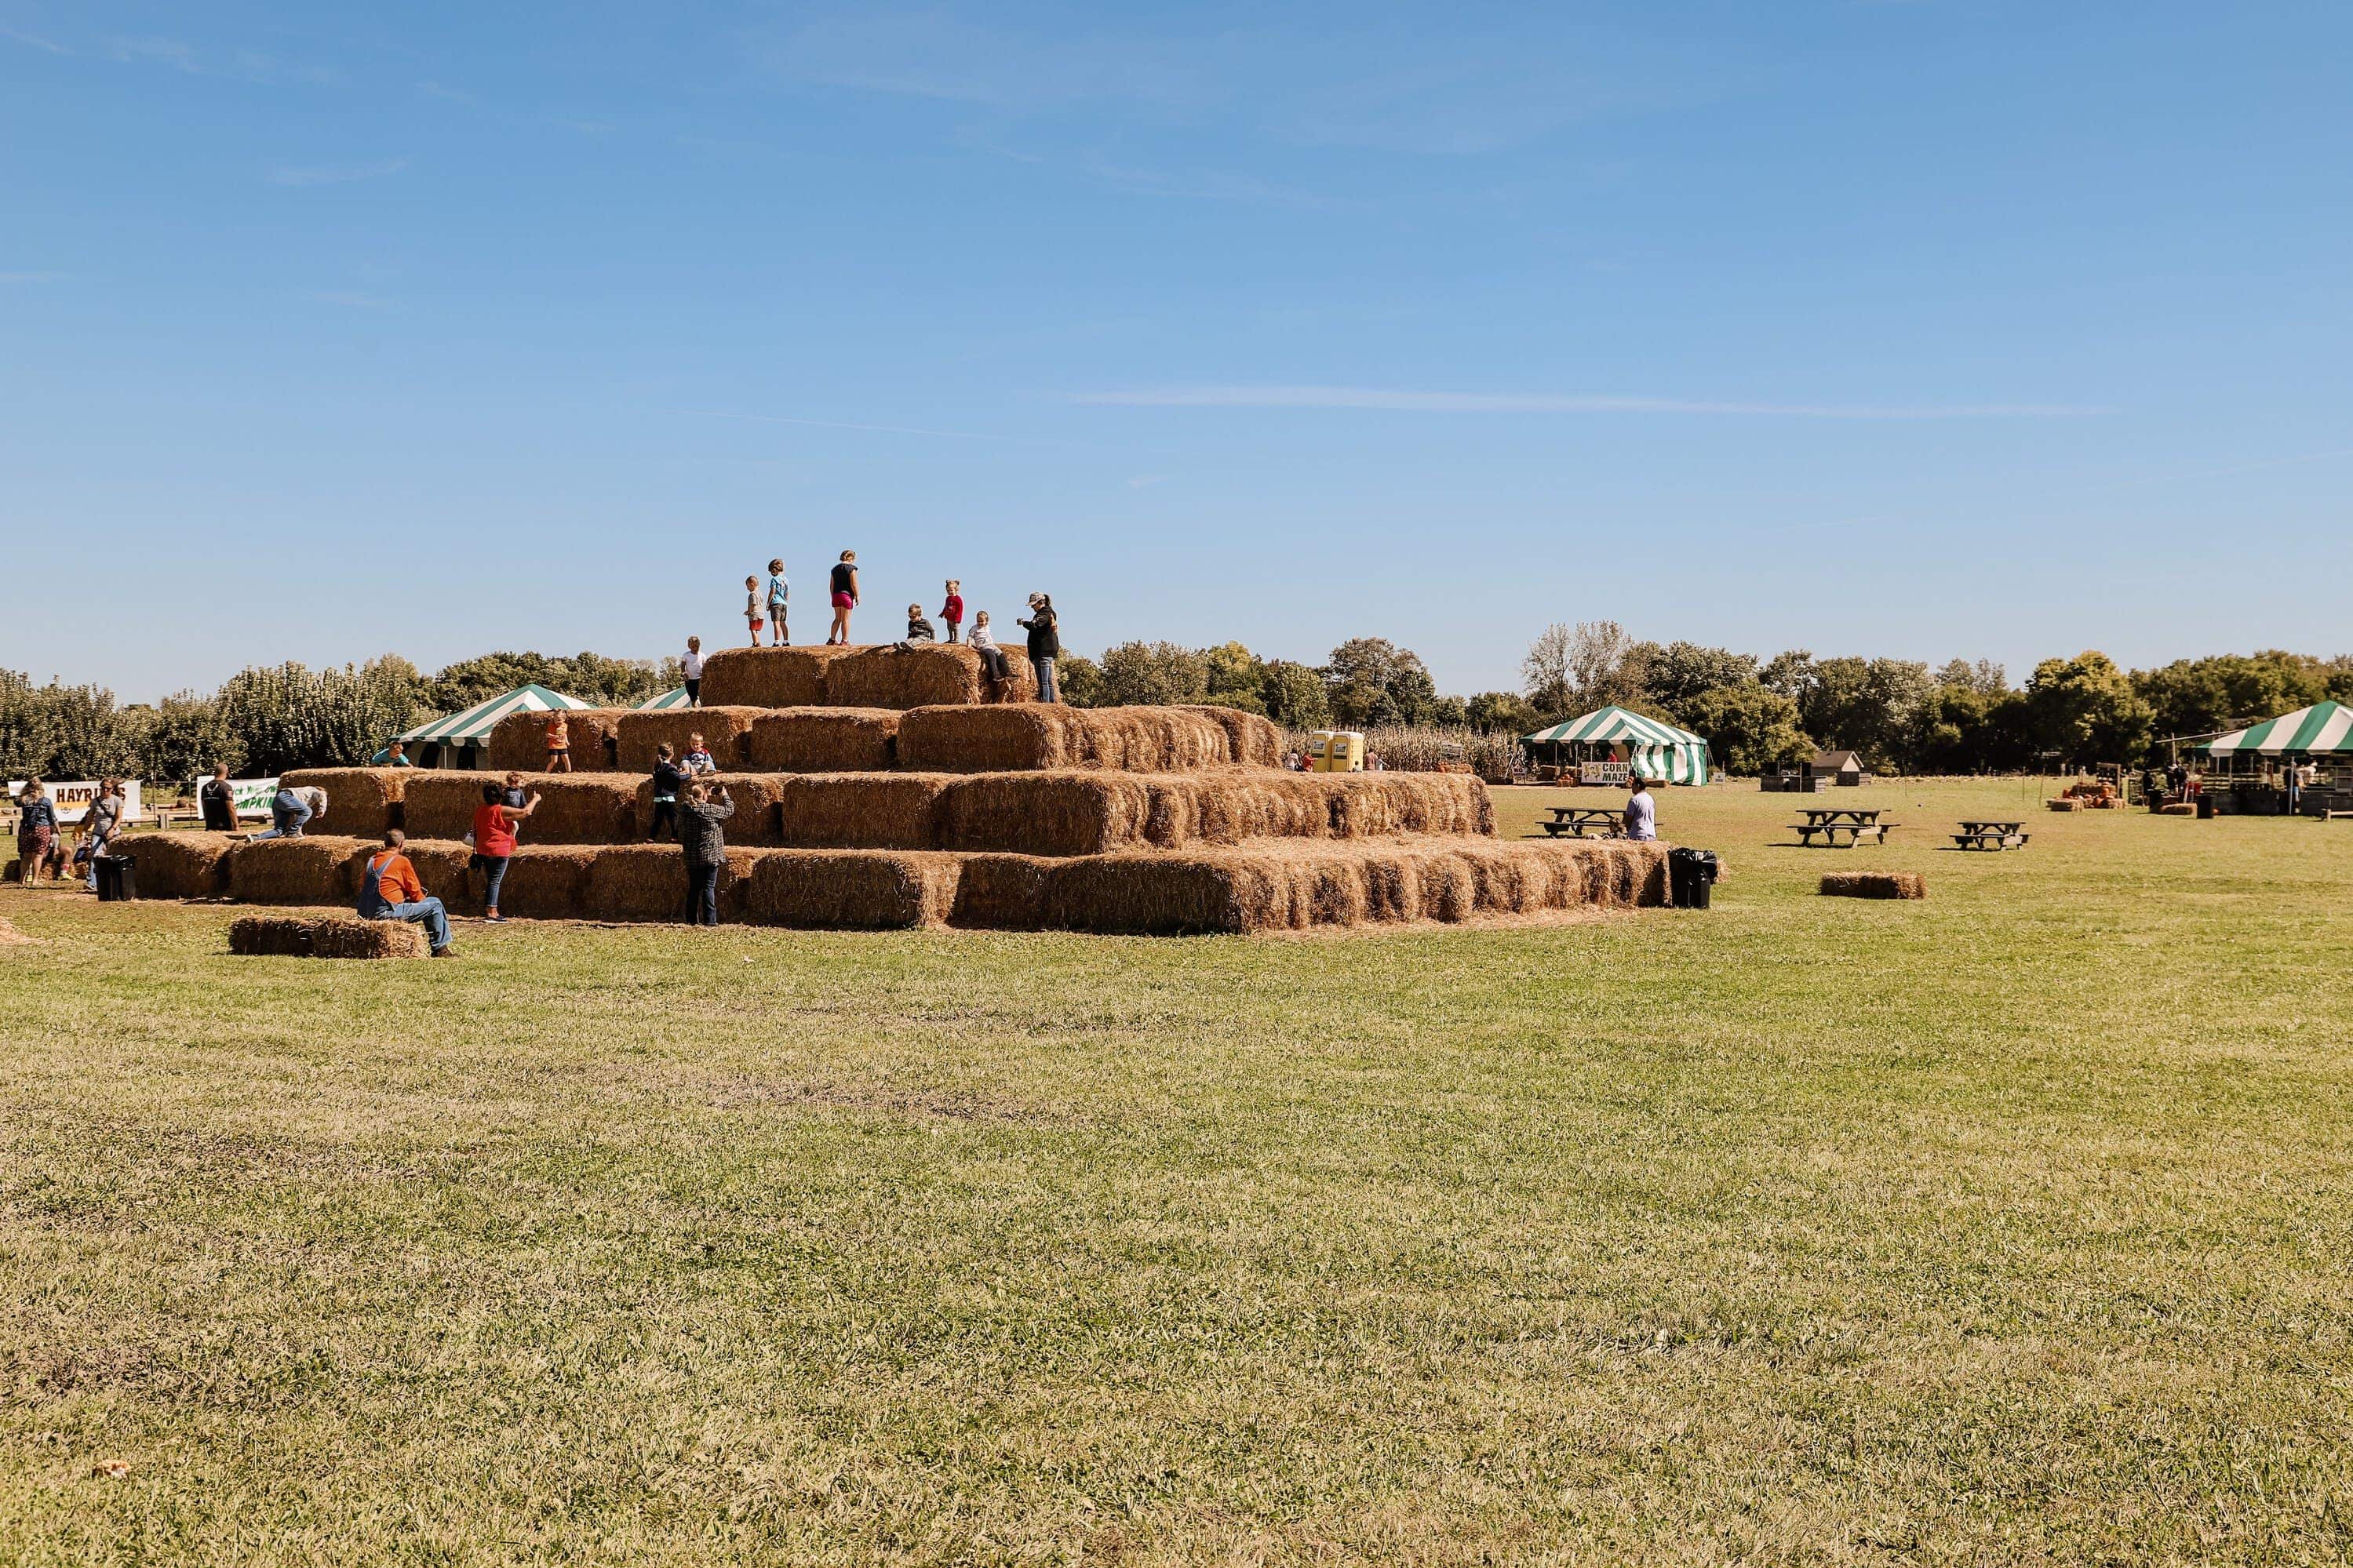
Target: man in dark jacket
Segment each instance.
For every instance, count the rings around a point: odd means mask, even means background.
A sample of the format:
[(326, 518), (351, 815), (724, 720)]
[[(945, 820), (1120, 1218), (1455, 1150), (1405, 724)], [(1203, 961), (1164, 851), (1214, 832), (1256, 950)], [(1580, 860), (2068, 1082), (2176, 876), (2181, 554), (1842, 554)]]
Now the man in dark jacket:
[(721, 825), (735, 809), (724, 785), (690, 783), (679, 805), (678, 825), (688, 880), (684, 919), (687, 923), (717, 926), (716, 881), (724, 862), (724, 846)]
[(199, 802), (205, 829), (212, 831), (235, 832), (237, 828), (235, 791), (229, 778), (229, 769), (226, 763), (216, 764), (212, 778), (200, 786)]
[(1028, 631), (1027, 652), (1034, 668), (1039, 702), (1051, 703), (1059, 701), (1055, 680), (1055, 663), (1060, 654), (1057, 616), (1049, 595), (1039, 593), (1029, 595), (1030, 618), (1018, 620), (1017, 624)]

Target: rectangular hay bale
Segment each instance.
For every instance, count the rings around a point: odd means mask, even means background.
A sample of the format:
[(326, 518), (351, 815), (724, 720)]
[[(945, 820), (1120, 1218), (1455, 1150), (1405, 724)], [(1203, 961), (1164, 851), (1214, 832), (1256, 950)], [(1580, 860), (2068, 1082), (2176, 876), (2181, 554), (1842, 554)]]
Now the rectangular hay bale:
[(689, 750), (691, 734), (702, 733), (721, 773), (735, 772), (744, 768), (744, 736), (764, 710), (751, 706), (707, 706), (697, 709), (677, 709), (626, 714), (619, 726), (616, 755), (617, 771), (649, 775), (655, 763), (657, 745), (666, 742), (672, 745), (676, 760), (682, 762)]
[[(683, 856), (676, 847), (659, 843), (607, 847), (590, 861), (580, 901), (581, 918), (616, 921), (684, 921), (688, 879)], [(717, 886), (718, 914), (722, 923), (742, 923), (754, 868), (767, 850), (729, 847)]]
[[(786, 842), (779, 828), (779, 805), (785, 791), (797, 775), (783, 773), (744, 773), (709, 775), (704, 784), (725, 788), (736, 810), (722, 822), (723, 840), (729, 846), (781, 847)], [(641, 842), (652, 825), (653, 784), (649, 777), (636, 785), (638, 829), (632, 837)], [(659, 842), (675, 843), (679, 840), (667, 832)]]
[(956, 856), (924, 852), (786, 849), (761, 855), (752, 874), (745, 917), (752, 923), (820, 930), (903, 929), (944, 923), (954, 909), (959, 867)]
[[(516, 827), (519, 844), (608, 844), (631, 842), (640, 835), (638, 781), (615, 773), (524, 774), (522, 788), (540, 796), (540, 805)], [(460, 840), (471, 832), (484, 786), (502, 782), (489, 773), (432, 773), (414, 779), (404, 808), (410, 835), (427, 839)]]
[(827, 704), (827, 671), (835, 661), (865, 650), (855, 647), (819, 645), (781, 647), (729, 647), (706, 655), (700, 697), (705, 704), (719, 706), (737, 705), (769, 710)]
[(190, 899), (220, 897), (228, 890), (228, 859), (238, 846), (224, 833), (196, 831), (128, 835), (119, 839), (116, 851), (134, 862), (136, 895), (142, 899)]
[(406, 921), (365, 920), (354, 915), (323, 913), (307, 916), (248, 916), (232, 921), (228, 933), (229, 952), (242, 956), (281, 956), (367, 960), (427, 958), (431, 950), (423, 927)]
[[(552, 710), (532, 710), (509, 714), (493, 726), (486, 750), (487, 772), (501, 773), (511, 771), (533, 772), (543, 768), (547, 758), (543, 733)], [(620, 721), (633, 710), (615, 708), (572, 710), (565, 711), (572, 767), (576, 772), (602, 772), (613, 768), (613, 742)]]
[(805, 707), (763, 713), (753, 721), (744, 743), (744, 765), (748, 773), (826, 773), (887, 772), (894, 763), (895, 740), (902, 718), (898, 710), (852, 708)]
[(307, 833), (372, 837), (381, 835), (386, 828), (405, 826), (400, 813), (407, 779), (418, 770), (365, 767), (298, 769), (281, 775), (280, 787), (319, 788), (327, 795), (327, 810), (305, 824)]
[(1926, 898), (1926, 878), (1919, 872), (1856, 871), (1824, 874), (1818, 888), (1820, 896), (1893, 900), (1917, 900)]
[(1220, 726), (1228, 738), (1228, 760), (1239, 765), (1274, 768), (1282, 761), (1283, 742), (1281, 729), (1264, 716), (1215, 704), (1180, 704), (1177, 710), (1197, 714)]
[(355, 903), (359, 872), (370, 852), (381, 846), (375, 841), (339, 836), (308, 836), (241, 844), (228, 858), (228, 892), (235, 900), (246, 903), (351, 906)]
[(1027, 704), (923, 707), (904, 714), (898, 732), (898, 765), (911, 770), (965, 773), (1092, 768), (1138, 773), (1185, 772), (1224, 765), (1229, 746), (1224, 730), (1200, 714), (1163, 707), (1075, 709), (1057, 704)]
[[(979, 653), (965, 645), (914, 645), (904, 647), (888, 644), (862, 649), (832, 664), (824, 674), (827, 704), (902, 710), (927, 706), (981, 703), (987, 695)], [(1035, 676), (1025, 656), (1008, 648), (1007, 658), (1018, 701), (1028, 702), (1036, 699)]]
[(938, 847), (937, 806), (942, 794), (953, 781), (949, 774), (900, 773), (782, 775), (777, 812), (779, 842), (789, 847), (813, 848), (931, 849)]

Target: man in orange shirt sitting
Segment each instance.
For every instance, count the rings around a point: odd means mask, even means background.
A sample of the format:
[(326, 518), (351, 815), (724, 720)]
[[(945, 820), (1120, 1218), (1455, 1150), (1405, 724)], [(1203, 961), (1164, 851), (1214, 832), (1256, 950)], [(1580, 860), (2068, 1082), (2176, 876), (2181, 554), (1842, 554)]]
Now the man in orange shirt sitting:
[(424, 923), (434, 958), (455, 956), (445, 909), (440, 900), (427, 896), (413, 865), (405, 852), (405, 833), (393, 828), (384, 833), (384, 848), (369, 858), (362, 880), (357, 913), (370, 920), (393, 920)]

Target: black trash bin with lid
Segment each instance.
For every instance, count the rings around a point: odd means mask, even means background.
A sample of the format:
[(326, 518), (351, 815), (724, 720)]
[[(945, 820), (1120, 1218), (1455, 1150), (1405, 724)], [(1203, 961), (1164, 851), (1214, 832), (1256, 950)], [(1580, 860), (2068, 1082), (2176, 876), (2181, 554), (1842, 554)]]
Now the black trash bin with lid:
[(93, 860), (98, 898), (101, 901), (129, 900), (135, 898), (135, 862), (132, 858), (123, 856), (97, 856)]
[(1719, 862), (1715, 854), (1711, 851), (1678, 847), (1668, 851), (1669, 900), (1672, 907), (1705, 910), (1711, 906), (1712, 886), (1718, 877)]

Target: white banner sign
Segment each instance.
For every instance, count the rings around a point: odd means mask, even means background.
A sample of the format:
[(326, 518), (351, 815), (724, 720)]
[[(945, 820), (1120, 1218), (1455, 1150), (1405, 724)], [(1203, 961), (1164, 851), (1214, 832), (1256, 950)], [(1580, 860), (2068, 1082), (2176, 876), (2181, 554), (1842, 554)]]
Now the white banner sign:
[(1630, 782), (1630, 767), (1627, 763), (1615, 761), (1580, 763), (1578, 769), (1580, 784), (1589, 785), (1624, 785)]
[[(84, 819), (101, 785), (99, 781), (45, 782), (42, 792), (52, 804), (59, 823), (77, 824)], [(135, 780), (125, 780), (122, 786), (126, 823), (140, 813), (140, 783)], [(6, 799), (12, 806), (24, 790), (25, 781), (16, 780), (5, 782)]]
[[(269, 818), (272, 816), (271, 802), (279, 788), (279, 779), (269, 778), (228, 781), (233, 793), (236, 816), (241, 818)], [(199, 791), (211, 781), (206, 780), (198, 784)]]

